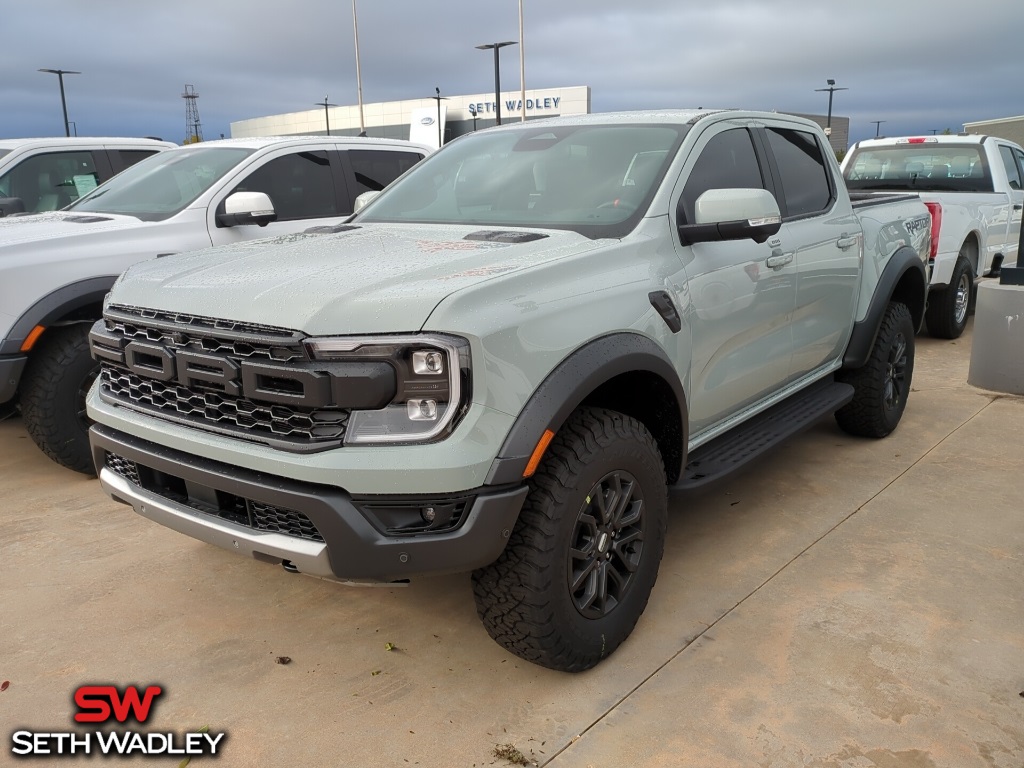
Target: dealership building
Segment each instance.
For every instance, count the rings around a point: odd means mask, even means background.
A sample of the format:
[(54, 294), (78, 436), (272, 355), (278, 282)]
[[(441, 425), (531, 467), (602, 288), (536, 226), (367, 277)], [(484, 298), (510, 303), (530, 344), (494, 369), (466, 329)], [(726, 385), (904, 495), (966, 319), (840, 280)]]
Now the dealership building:
[(1024, 116), (1011, 117), (964, 123), (964, 133), (971, 134), (989, 135), (1008, 140), (1024, 146)]
[[(458, 136), (495, 125), (498, 111), (494, 93), (363, 104), (363, 123), (367, 136), (416, 141), (436, 148), (443, 135), (443, 144)], [(331, 106), (231, 122), (231, 136), (237, 138), (288, 135), (325, 135), (329, 128), (332, 135), (355, 136), (360, 133), (359, 106)], [(587, 114), (591, 113), (591, 90), (589, 85), (526, 91), (526, 116), (528, 120), (560, 116)], [(501, 93), (500, 111), (503, 122), (520, 121), (523, 102), (519, 91)], [(849, 118), (832, 115), (829, 139), (834, 150), (846, 151), (849, 139)], [(827, 116), (791, 113), (811, 120), (825, 128)]]
[[(495, 93), (417, 99), (363, 105), (363, 122), (367, 136), (418, 141), (436, 147), (440, 135), (446, 142), (460, 135), (495, 125), (498, 114)], [(325, 135), (329, 124), (331, 135), (354, 136), (360, 133), (359, 106), (337, 106), (231, 122), (231, 136), (236, 138), (285, 135)], [(591, 94), (589, 86), (526, 90), (526, 116), (528, 120), (558, 116), (586, 114), (591, 111)], [(500, 99), (500, 113), (503, 122), (520, 121), (522, 100), (520, 91), (502, 93)]]

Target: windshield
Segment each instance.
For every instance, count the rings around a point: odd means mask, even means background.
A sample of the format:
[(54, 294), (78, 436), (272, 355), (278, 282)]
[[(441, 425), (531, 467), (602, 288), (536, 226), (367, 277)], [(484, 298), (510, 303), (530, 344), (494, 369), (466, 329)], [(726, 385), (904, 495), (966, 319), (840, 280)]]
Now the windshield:
[(187, 207), (254, 150), (234, 147), (193, 147), (158, 153), (130, 167), (65, 209), (80, 212), (119, 214), (133, 216), (145, 221), (159, 221), (169, 218)]
[(680, 125), (637, 124), (531, 127), (483, 132), (462, 137), (414, 167), (355, 218), (359, 222), (422, 222), (510, 227), (571, 229), (590, 238), (621, 237), (633, 229), (645, 212), (688, 127)]
[(848, 188), (852, 190), (903, 190), (921, 192), (993, 192), (991, 175), (978, 145), (927, 143), (858, 149), (848, 161), (844, 173)]

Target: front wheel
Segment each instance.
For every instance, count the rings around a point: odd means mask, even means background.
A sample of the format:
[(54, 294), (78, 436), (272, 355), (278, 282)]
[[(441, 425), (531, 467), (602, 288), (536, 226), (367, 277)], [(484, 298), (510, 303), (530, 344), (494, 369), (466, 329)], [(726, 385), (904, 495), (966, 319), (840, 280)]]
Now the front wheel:
[(887, 307), (868, 361), (860, 369), (840, 373), (836, 378), (854, 386), (855, 392), (853, 400), (834, 414), (839, 426), (848, 433), (860, 436), (880, 438), (889, 434), (895, 429), (902, 417), (910, 390), (914, 365), (914, 326), (909, 309), (903, 303), (891, 302)]
[(94, 474), (88, 435), (90, 423), (85, 411), (85, 397), (99, 370), (99, 364), (90, 358), (88, 338), (89, 327), (86, 323), (48, 330), (39, 347), (32, 354), (19, 388), (23, 421), (31, 438), (46, 455), (64, 467), (86, 474)]
[(530, 491), (505, 551), (496, 562), (473, 573), (477, 612), (492, 639), (522, 659), (553, 669), (572, 672), (589, 669), (610, 654), (628, 637), (646, 607), (663, 553), (667, 521), (667, 485), (662, 459), (652, 435), (639, 421), (617, 412), (598, 408), (579, 408), (553, 440), (530, 486)]

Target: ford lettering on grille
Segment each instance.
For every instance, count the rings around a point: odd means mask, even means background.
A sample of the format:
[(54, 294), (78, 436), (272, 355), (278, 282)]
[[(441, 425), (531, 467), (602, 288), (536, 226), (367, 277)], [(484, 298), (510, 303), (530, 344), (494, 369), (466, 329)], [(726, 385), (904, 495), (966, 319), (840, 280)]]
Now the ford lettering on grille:
[(89, 333), (92, 356), (101, 362), (100, 394), (105, 400), (166, 419), (297, 450), (321, 450), (342, 442), (351, 409), (380, 409), (392, 401), (397, 387), (394, 369), (386, 362), (338, 362), (309, 360), (299, 333), (281, 329), (236, 324), (214, 319), (111, 307)]

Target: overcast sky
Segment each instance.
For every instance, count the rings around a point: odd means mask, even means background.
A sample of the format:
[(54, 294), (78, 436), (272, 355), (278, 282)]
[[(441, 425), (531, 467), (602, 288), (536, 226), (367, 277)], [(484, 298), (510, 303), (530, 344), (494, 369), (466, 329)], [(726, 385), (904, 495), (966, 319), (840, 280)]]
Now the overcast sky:
[[(851, 118), (851, 141), (875, 135), (875, 119), (888, 136), (962, 128), (962, 122), (1024, 114), (1021, 44), (1024, 15), (1023, 0), (853, 0), (524, 0), (527, 89), (590, 85), (593, 111), (678, 107), (735, 107), (824, 114), (827, 108), (826, 77), (849, 90), (835, 93), (833, 114)], [(326, 96), (338, 106), (357, 102), (351, 0), (175, 0), (171, 3), (131, 0), (1, 0), (0, 138), (62, 135), (63, 125), (57, 76), (36, 72), (40, 68), (80, 70), (83, 74), (64, 76), (69, 115), (80, 135), (154, 135), (180, 143), (186, 137), (184, 84), (195, 84), (204, 138), (230, 135), (231, 121), (309, 109)], [(473, 49), (476, 44), (518, 39), (518, 0), (357, 0), (364, 103), (392, 101), (448, 94), (486, 93), (493, 90), (493, 54)], [(502, 50), (502, 82), (505, 92), (519, 89), (518, 48)]]

